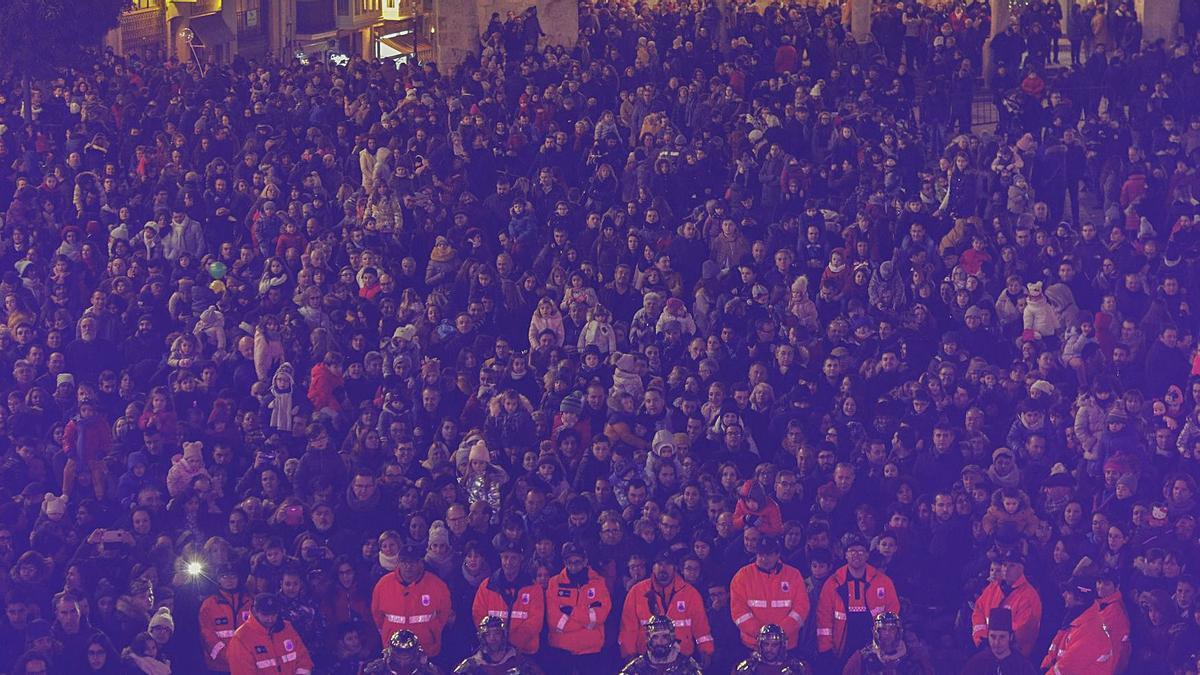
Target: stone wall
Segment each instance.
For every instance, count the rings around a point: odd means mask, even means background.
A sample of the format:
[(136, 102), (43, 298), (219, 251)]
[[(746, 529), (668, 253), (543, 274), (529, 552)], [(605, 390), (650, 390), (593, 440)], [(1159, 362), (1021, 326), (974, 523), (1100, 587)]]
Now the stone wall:
[(449, 72), (453, 65), (462, 61), (465, 56), (478, 50), (478, 38), (481, 28), (475, 8), (476, 3), (472, 0), (434, 0), (436, 58), (444, 72)]
[(1180, 0), (1135, 0), (1135, 10), (1143, 23), (1143, 39), (1149, 43), (1159, 39), (1165, 39), (1168, 44), (1173, 43), (1177, 34), (1180, 14)]

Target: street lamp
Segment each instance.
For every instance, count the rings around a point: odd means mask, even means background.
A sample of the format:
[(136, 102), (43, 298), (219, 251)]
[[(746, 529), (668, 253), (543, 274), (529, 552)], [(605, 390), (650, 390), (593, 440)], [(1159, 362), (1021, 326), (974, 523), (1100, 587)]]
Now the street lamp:
[(193, 62), (196, 63), (201, 75), (204, 76), (205, 72), (203, 64), (199, 58), (194, 44), (195, 38), (195, 32), (189, 27), (183, 27), (176, 36), (187, 44), (191, 54)]

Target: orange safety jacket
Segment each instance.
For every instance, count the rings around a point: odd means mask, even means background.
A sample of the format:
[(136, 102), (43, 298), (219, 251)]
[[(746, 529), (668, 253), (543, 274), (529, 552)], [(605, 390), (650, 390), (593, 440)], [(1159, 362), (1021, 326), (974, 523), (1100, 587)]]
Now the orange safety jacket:
[(589, 567), (586, 581), (580, 584), (571, 581), (565, 570), (551, 578), (548, 585), (546, 600), (547, 606), (548, 641), (551, 646), (577, 655), (596, 654), (603, 648), (605, 639), (605, 622), (612, 608), (611, 599), (604, 579)]
[(251, 597), (241, 592), (227, 593), (222, 590), (204, 599), (199, 611), (199, 625), (205, 652), (205, 665), (210, 671), (229, 672), (230, 666), (225, 652), (236, 630), (250, 618)]
[(229, 643), (228, 658), (232, 675), (255, 675), (264, 673), (290, 675), (311, 675), (313, 667), (313, 662), (305, 645), (290, 623), (281, 619), (282, 628), (271, 632), (252, 616), (235, 631)]
[(988, 633), (987, 618), (991, 610), (998, 607), (1009, 608), (1012, 613), (1013, 630), (1017, 649), (1025, 658), (1031, 655), (1039, 633), (1043, 605), (1037, 592), (1023, 575), (1007, 593), (999, 581), (993, 581), (986, 586), (976, 601), (972, 615), (974, 645), (979, 646), (986, 642)]
[(1113, 675), (1116, 671), (1117, 660), (1114, 656), (1111, 639), (1098, 602), (1094, 602), (1066, 627), (1059, 630), (1053, 640), (1046, 656), (1041, 665), (1048, 675)]
[(806, 584), (801, 572), (794, 567), (781, 563), (772, 571), (762, 571), (754, 562), (741, 568), (734, 576), (730, 585), (730, 607), (731, 615), (740, 632), (743, 644), (753, 649), (757, 644), (758, 633), (761, 627), (771, 623), (778, 624), (786, 635), (788, 648), (793, 649), (797, 646), (798, 636), (809, 615), (810, 605)]
[[(528, 655), (537, 654), (540, 644), (540, 634), (545, 620), (545, 592), (537, 582), (520, 576), (512, 585), (502, 579), (502, 573), (498, 572), (479, 585), (472, 606), (472, 615), (476, 626), (485, 616), (497, 616), (504, 620), (508, 628), (509, 643), (519, 652)], [(511, 602), (506, 596), (506, 589), (511, 593)]]
[(1132, 647), (1130, 640), (1131, 623), (1120, 591), (1116, 591), (1112, 595), (1098, 599), (1100, 614), (1108, 631), (1114, 656), (1117, 661), (1115, 673), (1123, 673), (1127, 668), (1131, 657)]
[(698, 649), (701, 654), (710, 655), (714, 652), (713, 639), (703, 600), (695, 588), (677, 575), (669, 586), (661, 588), (651, 579), (646, 579), (633, 585), (627, 594), (622, 614), (618, 639), (621, 656), (626, 659), (646, 653), (647, 645), (645, 626), (653, 615), (665, 615), (673, 621), (680, 652), (686, 656), (691, 656)]
[(843, 654), (848, 620), (848, 611), (868, 611), (873, 618), (883, 612), (900, 613), (900, 603), (891, 579), (885, 574), (869, 565), (865, 566), (864, 577), (860, 580), (850, 579), (848, 565), (844, 565), (826, 580), (819, 597), (816, 613), (816, 631), (818, 652), (832, 651), (839, 656)]
[(383, 644), (387, 644), (392, 634), (401, 630), (409, 630), (417, 636), (424, 651), (430, 658), (440, 654), (442, 633), (453, 614), (449, 590), (445, 583), (432, 572), (424, 571), (416, 581), (406, 584), (401, 578), (398, 569), (381, 577), (373, 591), (371, 607), (372, 616), (379, 630)]

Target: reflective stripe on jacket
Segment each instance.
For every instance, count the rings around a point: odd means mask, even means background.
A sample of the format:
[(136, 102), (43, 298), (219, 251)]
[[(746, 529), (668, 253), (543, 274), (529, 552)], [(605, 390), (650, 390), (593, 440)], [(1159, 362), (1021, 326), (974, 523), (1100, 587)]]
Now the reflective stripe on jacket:
[(232, 675), (256, 675), (265, 673), (289, 675), (312, 675), (313, 662), (305, 645), (290, 623), (281, 619), (282, 627), (279, 631), (270, 632), (252, 616), (235, 631), (228, 648), (228, 658)]
[(810, 607), (807, 589), (802, 573), (796, 568), (782, 563), (773, 571), (763, 572), (754, 562), (740, 569), (734, 576), (730, 585), (730, 609), (732, 617), (740, 632), (743, 645), (752, 648), (756, 648), (759, 628), (772, 622), (781, 626), (787, 638), (788, 648), (793, 650), (797, 645), (799, 633), (808, 618)]
[(680, 653), (691, 657), (697, 648), (703, 654), (713, 654), (714, 646), (711, 631), (705, 609), (705, 603), (695, 588), (677, 575), (671, 585), (665, 588), (658, 588), (652, 579), (643, 580), (632, 586), (627, 594), (622, 614), (618, 641), (623, 659), (646, 653), (647, 645), (645, 626), (650, 618), (657, 614), (664, 614), (673, 620)]
[[(847, 599), (852, 587), (856, 586), (849, 577), (848, 565), (844, 565), (826, 580), (819, 597), (816, 613), (816, 629), (818, 652), (832, 651), (839, 656), (844, 652), (848, 617)], [(853, 599), (863, 602), (867, 611), (874, 617), (883, 612), (900, 613), (900, 603), (892, 582), (888, 576), (868, 564), (860, 583), (864, 584), (862, 597)]]
[(414, 583), (406, 584), (401, 580), (398, 570), (385, 575), (377, 582), (372, 596), (371, 611), (383, 644), (387, 644), (392, 634), (401, 630), (409, 630), (417, 636), (425, 653), (431, 657), (437, 656), (441, 649), (442, 632), (453, 613), (449, 590), (445, 583), (433, 573), (426, 571)]
[(540, 634), (545, 620), (545, 594), (540, 585), (534, 582), (517, 587), (511, 606), (502, 593), (492, 588), (494, 574), (479, 585), (472, 606), (472, 617), (476, 626), (486, 616), (498, 616), (504, 620), (508, 628), (509, 643), (519, 652), (528, 655), (537, 654), (540, 644)]
[(550, 579), (546, 599), (546, 618), (549, 630), (548, 639), (550, 645), (576, 655), (596, 654), (603, 648), (605, 639), (605, 622), (612, 608), (610, 596), (605, 581), (593, 569), (587, 568), (587, 581), (581, 585), (574, 584), (569, 578), (565, 570)]
[(240, 592), (231, 594), (219, 592), (204, 600), (199, 611), (199, 626), (204, 646), (205, 665), (210, 670), (229, 673), (230, 667), (226, 652), (230, 641), (237, 629), (250, 618), (250, 597)]

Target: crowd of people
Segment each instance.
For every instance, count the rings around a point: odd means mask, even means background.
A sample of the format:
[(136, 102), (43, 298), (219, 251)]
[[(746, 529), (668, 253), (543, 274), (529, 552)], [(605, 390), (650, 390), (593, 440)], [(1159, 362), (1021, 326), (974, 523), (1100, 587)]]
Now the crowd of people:
[[(254, 62), (198, 65), (100, 53), (22, 96), (23, 73), (0, 74), (0, 568), (0, 674), (358, 673), (1196, 673), (1200, 638), (1200, 363), (1192, 301), (1200, 296), (1200, 67), (1196, 2), (1185, 0), (1174, 37), (1147, 43), (1131, 2), (1020, 1), (993, 41), (989, 2), (877, 2), (870, 33), (854, 38), (840, 3), (583, 2), (574, 46), (548, 46), (535, 10), (492, 20), (475, 55), (460, 64)], [(995, 100), (996, 120), (978, 120), (985, 80)]]

